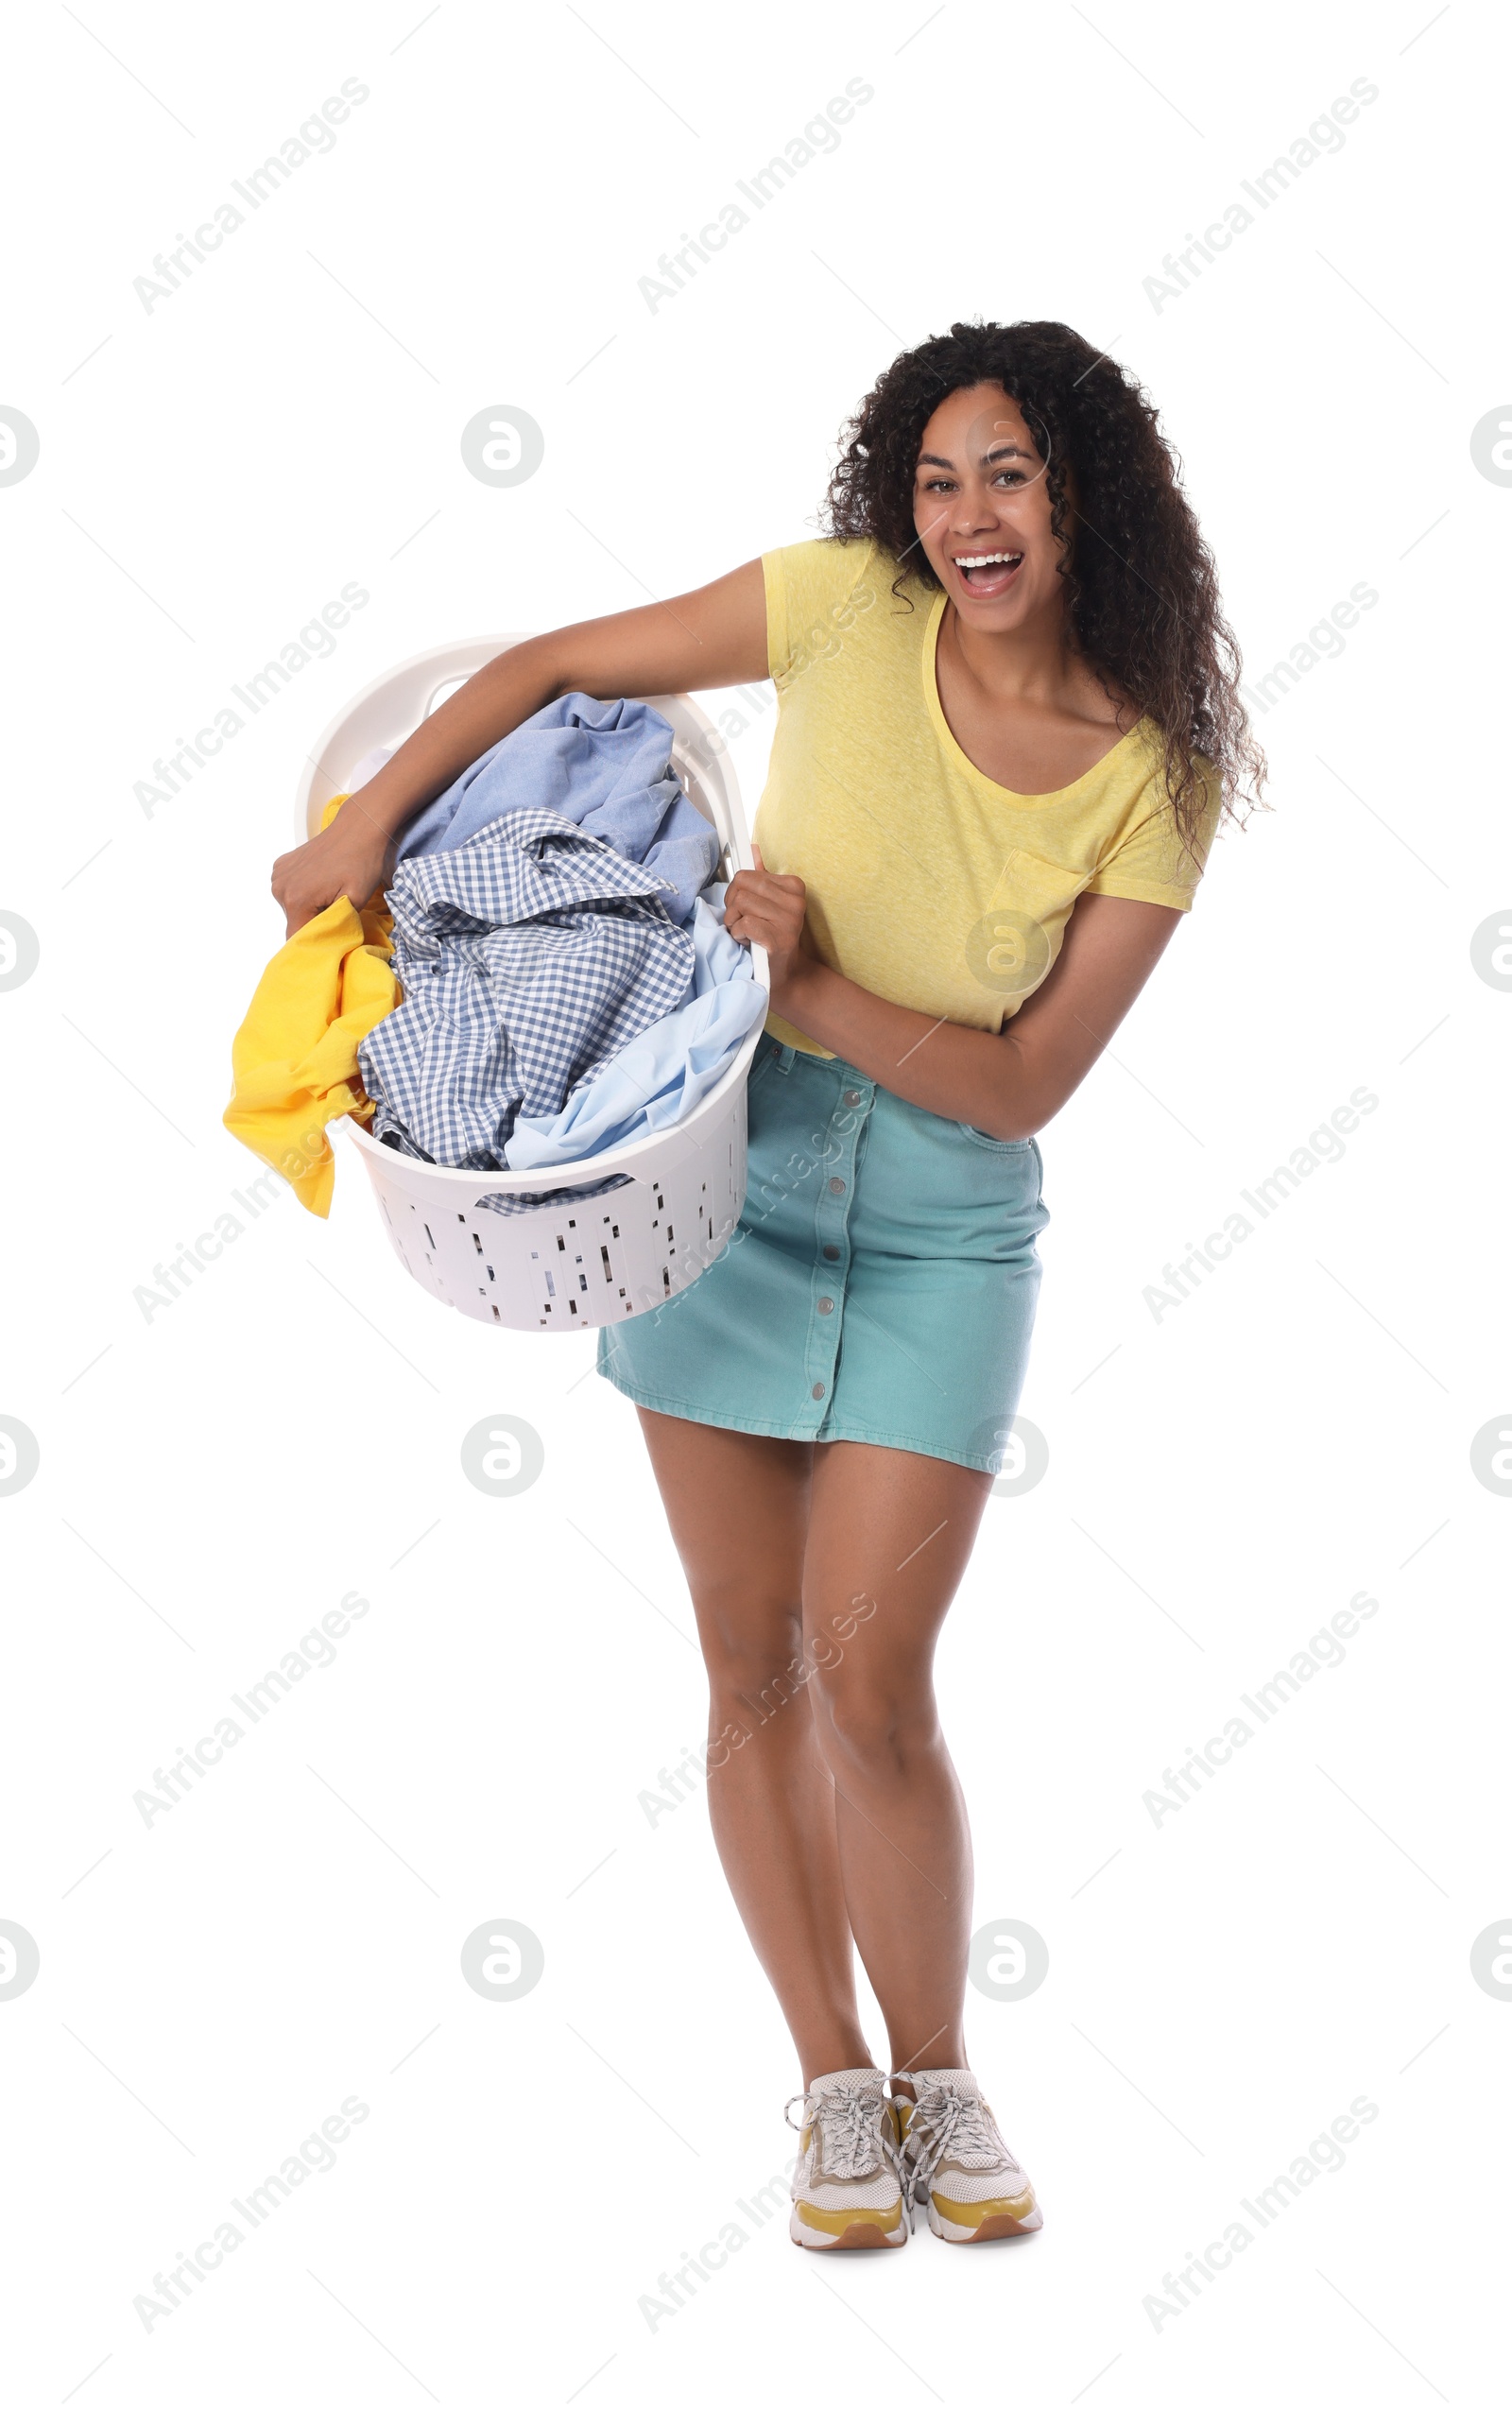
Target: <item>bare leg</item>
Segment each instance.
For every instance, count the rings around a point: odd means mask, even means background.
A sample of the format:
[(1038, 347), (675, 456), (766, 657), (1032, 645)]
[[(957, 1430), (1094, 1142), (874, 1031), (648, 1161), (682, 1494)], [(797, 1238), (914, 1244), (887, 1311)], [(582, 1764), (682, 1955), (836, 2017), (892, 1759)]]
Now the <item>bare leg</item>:
[(971, 1911), (971, 1850), (964, 1801), (938, 1724), (931, 1667), (938, 1631), (965, 1568), (990, 1487), (989, 1476), (936, 1458), (839, 1440), (816, 1448), (804, 1572), (805, 1639), (815, 1677), (809, 1687), (819, 1746), (834, 1780), (840, 1861), (849, 1922), (887, 2023), (892, 2068), (966, 2067), (963, 2005)]
[(754, 1437), (641, 1410), (642, 1426), (693, 1597), (711, 1682), (711, 1816), (727, 1879), (798, 2045), (804, 2078), (872, 2061), (860, 2028), (851, 1965), (852, 1934), (886, 2020), (893, 2068), (966, 2066), (962, 2014), (971, 1906), (971, 1850), (961, 1792), (938, 1726), (931, 1677), (936, 1639), (969, 1557), (990, 1484), (988, 1475), (905, 1452), (835, 1441), (818, 1446)]
[(691, 1592), (710, 1680), (710, 1814), (716, 1845), (740, 1914), (794, 2036), (805, 2085), (820, 2074), (873, 2062), (859, 2022), (830, 1776), (819, 1753), (801, 1659), (803, 1565), (815, 1449), (809, 1444), (753, 1437), (638, 1409), (650, 1457)]

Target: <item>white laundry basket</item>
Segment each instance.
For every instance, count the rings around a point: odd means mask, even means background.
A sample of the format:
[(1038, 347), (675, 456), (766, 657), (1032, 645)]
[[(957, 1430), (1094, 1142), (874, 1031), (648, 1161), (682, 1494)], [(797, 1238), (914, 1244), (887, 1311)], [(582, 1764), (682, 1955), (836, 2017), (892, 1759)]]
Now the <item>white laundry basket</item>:
[[(409, 1273), (440, 1300), (485, 1323), (519, 1330), (578, 1330), (608, 1324), (661, 1304), (696, 1279), (726, 1246), (742, 1212), (746, 1191), (747, 1076), (761, 1029), (757, 1024), (721, 1081), (684, 1120), (664, 1132), (594, 1155), (577, 1166), (512, 1174), (434, 1167), (384, 1145), (350, 1118), (342, 1125), (368, 1171), (395, 1249)], [(401, 744), (455, 687), (523, 636), (505, 634), (452, 644), (417, 656), (372, 682), (337, 715), (311, 758), (299, 791), (299, 840), (318, 832), (324, 807), (369, 750)], [(673, 763), (686, 792), (721, 837), (721, 877), (752, 863), (733, 767), (711, 722), (687, 696), (646, 697), (674, 728)], [(483, 1196), (533, 1196), (548, 1190), (586, 1188), (617, 1175), (627, 1182), (604, 1194), (533, 1206), (506, 1216), (477, 1205)], [(754, 974), (766, 983), (765, 955), (753, 950)]]

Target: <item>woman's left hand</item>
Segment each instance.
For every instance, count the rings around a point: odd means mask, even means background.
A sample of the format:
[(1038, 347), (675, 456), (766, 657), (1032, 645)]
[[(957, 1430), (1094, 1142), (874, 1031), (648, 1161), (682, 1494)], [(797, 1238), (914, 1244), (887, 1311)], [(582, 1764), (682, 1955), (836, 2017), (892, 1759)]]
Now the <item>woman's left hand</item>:
[(740, 941), (760, 944), (766, 952), (774, 1004), (811, 958), (802, 948), (807, 891), (802, 878), (765, 871), (759, 850), (754, 852), (755, 869), (739, 871), (729, 884), (725, 901), (725, 922), (728, 932)]

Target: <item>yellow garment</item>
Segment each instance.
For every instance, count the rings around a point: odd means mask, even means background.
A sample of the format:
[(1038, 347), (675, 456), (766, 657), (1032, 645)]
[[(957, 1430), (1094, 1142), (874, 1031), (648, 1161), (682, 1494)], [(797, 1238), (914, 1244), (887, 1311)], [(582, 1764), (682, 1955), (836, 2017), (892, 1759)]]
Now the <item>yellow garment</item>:
[[(294, 934), (267, 965), (232, 1046), (233, 1093), (222, 1118), (227, 1128), (285, 1179), (304, 1207), (325, 1218), (329, 1213), (334, 1182), (334, 1155), (324, 1132), (328, 1121), (350, 1113), (366, 1121), (374, 1108), (362, 1090), (357, 1064), (357, 1045), (400, 1001), (400, 986), (389, 965), (392, 921), (381, 909), (360, 912), (343, 896)], [(324, 809), (322, 829), (348, 798), (339, 795)]]
[[(770, 673), (779, 690), (779, 719), (754, 833), (767, 869), (805, 879), (810, 936), (825, 962), (873, 993), (930, 1015), (997, 1032), (1054, 965), (1074, 901), (1085, 891), (1190, 908), (1222, 804), (1212, 775), (1194, 860), (1183, 852), (1160, 775), (1161, 745), (1151, 722), (1143, 719), (1080, 780), (1050, 795), (1020, 796), (984, 776), (958, 746), (939, 704), (934, 656), (946, 596), (910, 578), (893, 594), (897, 564), (871, 542), (819, 540), (764, 555)], [(829, 1051), (772, 1013), (765, 1026), (780, 1041), (815, 1056)]]

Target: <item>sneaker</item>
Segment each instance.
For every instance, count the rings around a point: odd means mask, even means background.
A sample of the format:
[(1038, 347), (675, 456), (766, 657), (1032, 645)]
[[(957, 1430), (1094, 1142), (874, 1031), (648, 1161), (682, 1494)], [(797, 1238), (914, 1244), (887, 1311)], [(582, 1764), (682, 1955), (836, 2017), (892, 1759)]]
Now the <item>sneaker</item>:
[(964, 2070), (926, 2070), (907, 2076), (919, 2094), (915, 2104), (901, 2096), (895, 2102), (902, 2134), (904, 2172), (915, 2199), (926, 2206), (931, 2230), (942, 2240), (958, 2243), (983, 2242), (1039, 2229), (1043, 2221), (1029, 2179), (1003, 2140), (974, 2073)]
[(784, 2113), (791, 2127), (791, 2108), (801, 2103), (800, 2156), (792, 2182), (791, 2240), (800, 2246), (820, 2249), (901, 2246), (909, 2237), (912, 2214), (905, 2204), (898, 2124), (880, 2069), (863, 2067), (817, 2077), (809, 2091), (789, 2101)]

